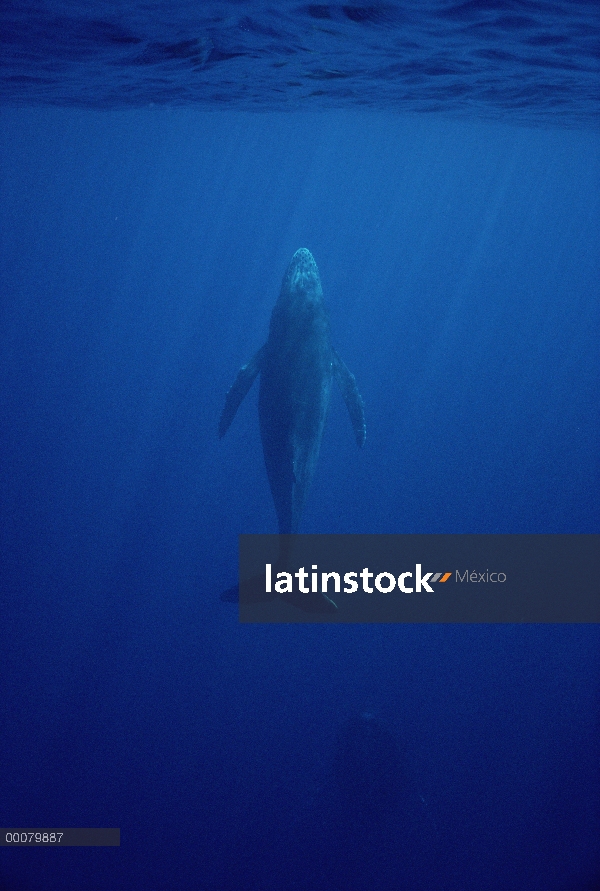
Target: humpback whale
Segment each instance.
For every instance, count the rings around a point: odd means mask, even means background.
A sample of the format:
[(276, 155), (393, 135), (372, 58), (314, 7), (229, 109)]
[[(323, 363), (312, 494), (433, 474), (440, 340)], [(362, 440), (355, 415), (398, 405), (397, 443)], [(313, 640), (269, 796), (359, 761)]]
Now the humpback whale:
[(334, 379), (340, 388), (348, 410), (358, 446), (362, 448), (366, 434), (363, 403), (354, 378), (331, 344), (328, 318), (323, 299), (322, 286), (316, 262), (308, 249), (302, 248), (295, 252), (284, 276), (279, 297), (272, 312), (268, 340), (241, 370), (227, 394), (219, 425), (219, 438), (224, 436), (255, 378), (260, 374), (259, 409), (259, 424), (266, 469), (278, 520), (279, 534), (297, 533), (307, 493), (315, 472)]
[(419, 791), (419, 777), (411, 762), (410, 750), (396, 733), (369, 711), (348, 718), (339, 728), (334, 740), (331, 756), (322, 758), (321, 776), (315, 774), (311, 794), (290, 837), (291, 863), (286, 873), (293, 877), (289, 887), (308, 888), (314, 891), (371, 891), (375, 888), (409, 889), (419, 891), (445, 887), (440, 844), (426, 804)]

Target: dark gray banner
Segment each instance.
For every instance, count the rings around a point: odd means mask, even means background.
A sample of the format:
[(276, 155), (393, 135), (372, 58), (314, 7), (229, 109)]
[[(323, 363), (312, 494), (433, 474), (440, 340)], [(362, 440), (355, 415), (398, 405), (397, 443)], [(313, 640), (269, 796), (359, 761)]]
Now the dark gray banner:
[(600, 621), (600, 535), (244, 535), (240, 536), (240, 622), (261, 622), (559, 623), (594, 623)]
[(120, 846), (120, 828), (1, 828), (0, 833), (0, 846), (15, 847), (48, 847), (87, 846)]

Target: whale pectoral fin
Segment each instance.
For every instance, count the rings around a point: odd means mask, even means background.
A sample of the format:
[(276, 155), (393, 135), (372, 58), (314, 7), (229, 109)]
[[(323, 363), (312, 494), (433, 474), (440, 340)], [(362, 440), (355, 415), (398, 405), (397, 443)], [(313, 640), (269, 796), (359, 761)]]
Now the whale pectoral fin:
[(227, 394), (224, 407), (219, 422), (219, 438), (223, 437), (227, 431), (236, 413), (239, 406), (248, 392), (260, 370), (266, 345), (264, 345), (253, 357), (248, 363), (241, 368), (233, 384)]
[(348, 410), (358, 446), (363, 447), (366, 437), (366, 429), (364, 413), (364, 404), (357, 387), (355, 378), (334, 349), (333, 352), (333, 373), (342, 393), (346, 406)]

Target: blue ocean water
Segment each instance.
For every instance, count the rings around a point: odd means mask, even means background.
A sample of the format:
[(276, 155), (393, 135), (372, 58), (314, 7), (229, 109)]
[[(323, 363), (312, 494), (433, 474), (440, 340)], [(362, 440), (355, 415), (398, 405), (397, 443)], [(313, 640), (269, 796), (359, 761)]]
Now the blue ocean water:
[(140, 889), (196, 891), (398, 888), (455, 891), (592, 891), (600, 880), (600, 635), (595, 625), (243, 626), (218, 594), (236, 579), (237, 534), (277, 529), (258, 433), (256, 387), (250, 392), (223, 442), (216, 437), (219, 414), (238, 369), (264, 341), (285, 268), (297, 247), (309, 247), (319, 265), (335, 345), (356, 377), (365, 405), (368, 441), (358, 451), (341, 397), (333, 399), (316, 475), (303, 516), (303, 533), (599, 533), (600, 144), (598, 140), (598, 8), (585, 3), (440, 2), (422, 4), (304, 5), (145, 3), (3, 4), (0, 129), (0, 537), (1, 575), (0, 826), (119, 826), (121, 847), (0, 851), (1, 891)]
[(598, 4), (576, 0), (408, 0), (399, 2), (304, 4), (296, 0), (207, 2), (151, 0), (126, 6), (113, 0), (5, 0), (2, 6), (0, 94), (4, 101), (108, 108), (159, 103), (252, 110), (358, 107), (378, 108), (385, 111), (458, 113), (512, 121), (586, 124), (598, 116), (600, 10)]

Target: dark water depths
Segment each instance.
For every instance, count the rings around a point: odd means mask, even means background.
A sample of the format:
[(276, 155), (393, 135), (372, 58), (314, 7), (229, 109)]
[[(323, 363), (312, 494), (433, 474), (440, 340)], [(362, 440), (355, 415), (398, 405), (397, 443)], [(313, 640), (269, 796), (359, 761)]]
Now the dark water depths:
[(399, 112), (439, 111), (451, 114), (579, 126), (597, 120), (600, 95), (600, 10), (595, 2), (532, 2), (528, 0), (436, 0), (430, 2), (326, 4), (232, 2), (198, 3), (187, 0), (121, 4), (113, 2), (6, 2), (1, 9), (0, 98), (5, 101), (109, 108), (152, 103), (200, 103), (206, 107), (230, 106), (239, 109), (307, 109), (360, 106)]
[[(227, 5), (112, 6), (3, 4), (3, 98), (0, 125), (0, 826), (119, 826), (120, 849), (0, 850), (1, 891), (372, 889), (474, 891), (593, 891), (600, 875), (600, 635), (596, 626), (239, 626), (234, 606), (220, 602), (219, 593), (235, 581), (237, 535), (277, 528), (258, 433), (256, 387), (247, 397), (222, 443), (216, 433), (224, 397), (239, 368), (264, 341), (284, 270), (297, 247), (308, 246), (319, 265), (335, 346), (355, 375), (366, 406), (367, 442), (359, 452), (342, 400), (334, 394), (319, 463), (302, 520), (302, 532), (599, 533), (600, 151), (597, 138), (592, 55), (594, 4), (422, 4), (358, 7)], [(281, 105), (319, 110), (278, 113)]]

